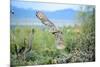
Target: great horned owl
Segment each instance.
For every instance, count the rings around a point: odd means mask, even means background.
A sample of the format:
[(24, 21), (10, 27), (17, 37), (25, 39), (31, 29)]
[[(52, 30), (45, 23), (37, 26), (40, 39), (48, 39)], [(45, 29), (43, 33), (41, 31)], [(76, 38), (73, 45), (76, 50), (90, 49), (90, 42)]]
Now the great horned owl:
[(37, 11), (36, 14), (37, 18), (40, 19), (41, 22), (50, 29), (50, 31), (55, 37), (56, 48), (59, 49), (64, 49), (65, 48), (64, 44), (63, 35), (62, 34), (51, 21), (46, 17), (42, 11)]

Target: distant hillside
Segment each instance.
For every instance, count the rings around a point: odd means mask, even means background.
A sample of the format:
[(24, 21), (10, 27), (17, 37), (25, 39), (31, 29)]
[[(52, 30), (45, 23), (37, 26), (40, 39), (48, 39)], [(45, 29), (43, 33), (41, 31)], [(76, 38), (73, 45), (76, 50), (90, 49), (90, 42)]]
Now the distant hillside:
[[(76, 11), (72, 9), (64, 9), (66, 10), (62, 10), (51, 12), (44, 11), (44, 12), (49, 18), (58, 19), (67, 19), (70, 20), (68, 19), (73, 20), (75, 18), (77, 11)], [(14, 9), (14, 13), (13, 17), (16, 18), (36, 18), (35, 14), (37, 10), (28, 10), (20, 8), (12, 7), (13, 11)]]

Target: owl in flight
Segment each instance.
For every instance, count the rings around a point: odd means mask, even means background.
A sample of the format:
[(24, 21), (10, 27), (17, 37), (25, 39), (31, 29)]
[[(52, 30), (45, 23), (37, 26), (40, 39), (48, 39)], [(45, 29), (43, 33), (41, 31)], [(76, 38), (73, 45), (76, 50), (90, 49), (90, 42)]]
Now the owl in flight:
[(65, 48), (64, 43), (63, 36), (62, 32), (58, 30), (56, 26), (53, 24), (54, 23), (50, 21), (46, 16), (47, 15), (43, 15), (45, 14), (41, 11), (37, 11), (36, 14), (37, 18), (47, 27), (49, 28), (50, 32), (54, 35), (55, 39), (56, 47), (58, 49), (64, 49)]

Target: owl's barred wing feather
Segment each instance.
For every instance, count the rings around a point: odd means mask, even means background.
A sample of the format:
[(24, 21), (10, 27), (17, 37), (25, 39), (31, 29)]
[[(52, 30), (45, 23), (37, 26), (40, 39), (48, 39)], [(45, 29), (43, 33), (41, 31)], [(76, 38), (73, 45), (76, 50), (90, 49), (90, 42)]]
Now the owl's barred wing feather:
[(51, 21), (45, 16), (43, 12), (39, 11), (36, 13), (37, 18), (40, 19), (41, 22), (50, 29), (50, 31), (55, 37), (56, 48), (59, 49), (64, 49), (65, 48), (64, 44), (63, 35), (62, 34)]
[(56, 32), (57, 30), (56, 26), (42, 13), (44, 12), (38, 11), (36, 14), (37, 18), (40, 19), (41, 22), (50, 29), (50, 32)]

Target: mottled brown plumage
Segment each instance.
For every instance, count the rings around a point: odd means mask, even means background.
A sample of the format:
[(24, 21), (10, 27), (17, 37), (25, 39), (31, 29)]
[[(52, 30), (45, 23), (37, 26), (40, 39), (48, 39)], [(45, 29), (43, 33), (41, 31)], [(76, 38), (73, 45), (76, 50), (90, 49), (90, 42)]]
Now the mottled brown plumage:
[(62, 32), (59, 31), (53, 23), (53, 22), (50, 21), (46, 16), (45, 14), (44, 16), (44, 13), (40, 11), (36, 12), (36, 15), (39, 20), (40, 18), (40, 20), (44, 25), (48, 27), (50, 31), (55, 37), (56, 48), (59, 49), (64, 49), (65, 48), (64, 43), (63, 36)]

